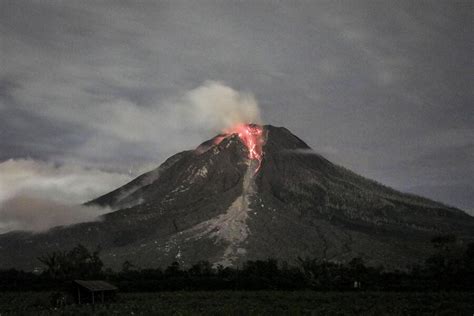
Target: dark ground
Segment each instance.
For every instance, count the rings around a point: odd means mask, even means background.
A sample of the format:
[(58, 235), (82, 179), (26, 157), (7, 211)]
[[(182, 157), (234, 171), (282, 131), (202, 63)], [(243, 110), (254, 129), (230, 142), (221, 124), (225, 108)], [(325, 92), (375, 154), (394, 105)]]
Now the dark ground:
[(297, 291), (293, 292), (281, 291), (262, 291), (252, 292), (221, 291), (217, 292), (169, 292), (147, 293), (120, 293), (114, 303), (93, 306), (89, 305), (70, 305), (60, 308), (54, 308), (51, 304), (52, 292), (0, 292), (0, 315), (6, 315), (378, 315), (472, 315), (474, 311), (474, 292), (434, 292), (428, 293), (406, 292), (331, 292)]

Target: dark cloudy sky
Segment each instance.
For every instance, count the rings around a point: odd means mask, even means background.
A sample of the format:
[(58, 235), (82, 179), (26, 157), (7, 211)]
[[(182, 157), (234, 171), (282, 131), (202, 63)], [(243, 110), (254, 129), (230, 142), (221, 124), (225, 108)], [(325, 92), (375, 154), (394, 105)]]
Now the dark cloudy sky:
[[(474, 213), (474, 116), (472, 80), (473, 64), (472, 54), (473, 2), (469, 1), (153, 1), (2, 1), (0, 5), (0, 177), (0, 197), (10, 198), (20, 191), (72, 197), (76, 202), (120, 185), (135, 175), (156, 165), (175, 152), (192, 148), (216, 132), (204, 124), (192, 124), (192, 118), (173, 111), (174, 107), (195, 106), (196, 93), (209, 81), (216, 81), (224, 89), (248, 96), (252, 94), (259, 105), (263, 123), (285, 126), (329, 159), (367, 177), (404, 191), (421, 194)], [(215, 100), (212, 93), (197, 103)]]

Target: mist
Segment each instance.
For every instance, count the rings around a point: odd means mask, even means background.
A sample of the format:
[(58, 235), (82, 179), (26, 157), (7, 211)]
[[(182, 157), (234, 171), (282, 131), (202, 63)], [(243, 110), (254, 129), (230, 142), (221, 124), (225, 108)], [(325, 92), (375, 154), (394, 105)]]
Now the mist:
[(111, 209), (91, 206), (73, 205), (64, 204), (48, 199), (44, 199), (23, 195), (19, 195), (5, 201), (0, 206), (0, 233), (16, 230), (39, 232), (46, 231), (52, 227), (69, 225), (84, 222), (97, 221), (101, 219), (100, 215), (110, 212)]
[(11, 159), (0, 163), (0, 234), (13, 230), (24, 230), (38, 232), (60, 225), (68, 225), (87, 221), (98, 220), (100, 215), (112, 211), (108, 208), (86, 207), (80, 204), (107, 192), (125, 183), (130, 180), (130, 175), (103, 171), (95, 169), (89, 169), (74, 165), (58, 165), (51, 163), (25, 159), (15, 160)]

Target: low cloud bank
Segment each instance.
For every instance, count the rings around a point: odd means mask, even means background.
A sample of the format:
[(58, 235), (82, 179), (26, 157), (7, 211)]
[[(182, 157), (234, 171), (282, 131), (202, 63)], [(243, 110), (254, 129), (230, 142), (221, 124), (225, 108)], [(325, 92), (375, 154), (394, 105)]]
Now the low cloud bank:
[(112, 211), (106, 208), (90, 207), (81, 206), (82, 203), (107, 192), (125, 183), (130, 180), (130, 176), (117, 173), (113, 173), (67, 165), (58, 166), (54, 164), (27, 159), (10, 160), (0, 163), (0, 234), (13, 230), (44, 231), (54, 226), (65, 225), (88, 221), (98, 220), (100, 215)]
[(100, 220), (100, 215), (110, 212), (109, 208), (89, 207), (78, 205), (69, 205), (50, 200), (32, 197), (23, 195), (18, 195), (4, 202), (0, 207), (0, 233), (15, 230), (23, 230), (37, 232), (45, 231), (53, 227), (58, 226), (69, 225), (82, 222), (87, 222)]

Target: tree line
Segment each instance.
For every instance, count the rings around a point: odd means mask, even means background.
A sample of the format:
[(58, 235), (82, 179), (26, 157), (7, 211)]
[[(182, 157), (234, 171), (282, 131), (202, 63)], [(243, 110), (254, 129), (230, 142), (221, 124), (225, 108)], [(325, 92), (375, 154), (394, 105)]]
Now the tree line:
[(355, 258), (347, 263), (340, 263), (311, 258), (298, 258), (295, 264), (280, 262), (275, 259), (248, 261), (240, 267), (231, 267), (215, 266), (205, 260), (188, 267), (183, 267), (177, 261), (163, 269), (140, 269), (131, 262), (127, 261), (123, 263), (121, 271), (114, 271), (110, 269), (104, 269), (99, 250), (91, 251), (80, 244), (69, 251), (49, 253), (37, 259), (48, 268), (39, 274), (12, 269), (0, 271), (0, 291), (13, 290), (55, 290), (65, 287), (75, 279), (100, 279), (107, 280), (116, 285), (123, 291), (164, 291), (187, 290), (332, 290), (336, 291), (353, 290), (435, 291), (440, 290), (474, 290), (474, 242), (463, 246), (454, 235), (444, 235), (432, 238), (433, 254), (425, 260), (423, 264), (412, 266), (405, 270), (386, 271), (382, 266), (376, 267), (367, 266), (361, 258)]

